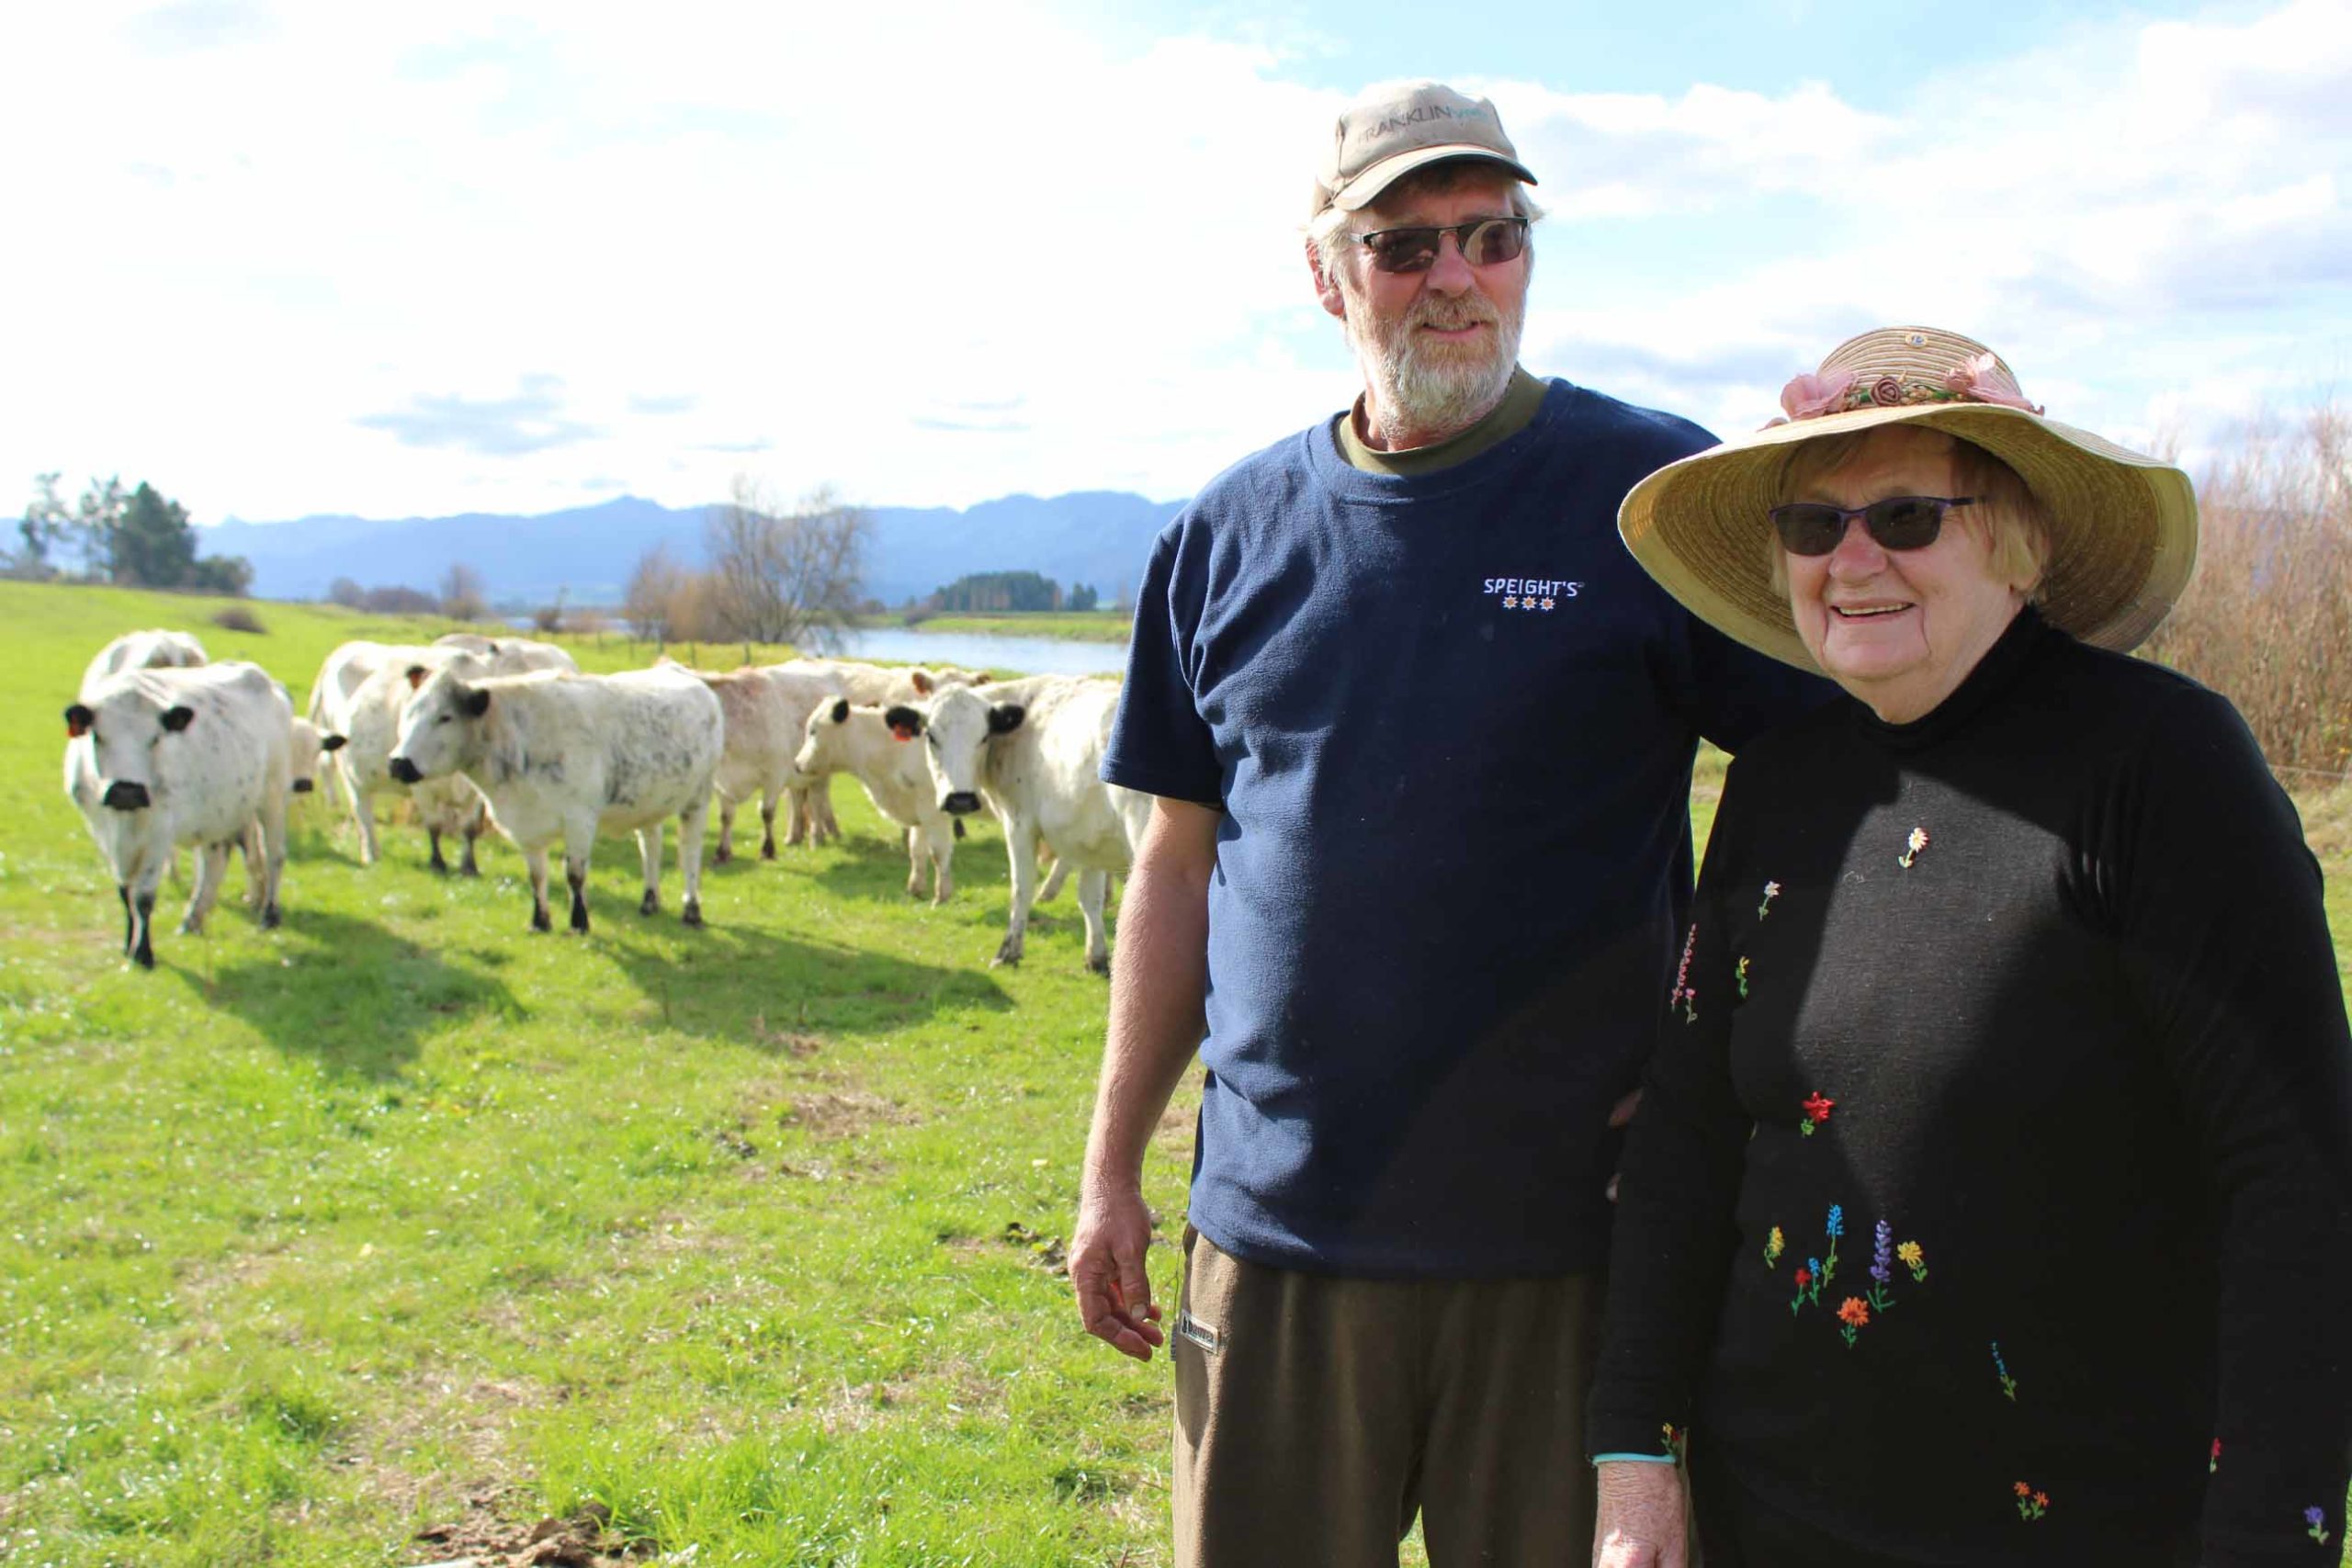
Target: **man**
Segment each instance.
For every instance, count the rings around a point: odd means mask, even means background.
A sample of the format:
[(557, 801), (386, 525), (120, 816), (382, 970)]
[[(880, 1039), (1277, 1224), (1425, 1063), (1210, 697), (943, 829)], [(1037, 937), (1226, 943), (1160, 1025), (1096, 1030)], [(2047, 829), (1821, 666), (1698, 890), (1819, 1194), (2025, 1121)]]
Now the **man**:
[(1364, 379), (1354, 409), (1245, 460), (1211, 483), (1158, 540), (1141, 591), (1128, 674), (1102, 776), (1157, 798), (1125, 895), (1105, 1056), (1071, 1268), (1086, 1327), (1138, 1359), (1166, 1340), (1145, 1271), (1152, 1223), (1139, 1194), (1142, 1151), (1196, 1047), (1205, 1074), (1176, 1333), (1175, 1535), (1184, 1564), (1389, 1564), (1418, 1512), (1432, 1564), (1582, 1562), (1591, 1544), (1591, 1473), (1579, 1442), (1620, 1114), (1669, 985), (1691, 873), (1686, 793), (1697, 736), (1733, 746), (1826, 690), (1714, 636), (1654, 587), (1617, 538), (1617, 502), (1644, 474), (1712, 443), (1695, 425), (1518, 369), (1533, 183), (1487, 102), (1427, 82), (1367, 91), (1341, 116), (1317, 188), (1306, 248), (1319, 301), (1344, 326)]

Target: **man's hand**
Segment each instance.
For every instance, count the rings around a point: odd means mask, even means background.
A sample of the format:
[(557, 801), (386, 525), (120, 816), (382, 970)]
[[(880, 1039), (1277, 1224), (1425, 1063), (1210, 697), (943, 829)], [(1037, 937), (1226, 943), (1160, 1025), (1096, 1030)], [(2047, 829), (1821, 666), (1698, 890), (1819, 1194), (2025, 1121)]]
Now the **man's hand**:
[(1164, 1343), (1159, 1307), (1152, 1301), (1146, 1258), (1153, 1235), (1148, 1210), (1138, 1191), (1125, 1190), (1108, 1195), (1090, 1194), (1082, 1201), (1073, 1236), (1069, 1269), (1085, 1330), (1135, 1359), (1148, 1362), (1155, 1348)]
[(1677, 1465), (1621, 1461), (1600, 1463), (1597, 1473), (1598, 1505), (1592, 1568), (1689, 1568), (1691, 1561), (1683, 1475)]
[[(1637, 1089), (1619, 1100), (1612, 1108), (1606, 1125), (1612, 1130), (1629, 1125), (1636, 1111), (1641, 1097), (1641, 1091)], [(1606, 1198), (1613, 1204), (1619, 1198), (1620, 1175), (1613, 1172), (1605, 1188)]]

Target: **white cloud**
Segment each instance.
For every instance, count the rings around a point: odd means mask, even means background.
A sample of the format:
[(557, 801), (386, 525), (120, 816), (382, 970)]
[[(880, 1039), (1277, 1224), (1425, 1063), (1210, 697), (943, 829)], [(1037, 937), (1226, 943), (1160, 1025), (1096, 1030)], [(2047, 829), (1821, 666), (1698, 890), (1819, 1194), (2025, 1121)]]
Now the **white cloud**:
[[(1339, 99), (1288, 80), (1289, 60), (1254, 28), (1118, 49), (1042, 1), (910, 7), (571, 6), (557, 12), (432, 0), (385, 9), (191, 0), (160, 8), (20, 7), (0, 41), (21, 69), (0, 101), (0, 137), (35, 152), (0, 164), (0, 207), (19, 220), (0, 391), (0, 483), (51, 468), (153, 477), (204, 516), (540, 508), (576, 502), (590, 479), (684, 503), (721, 493), (733, 468), (756, 465), (787, 492), (828, 479), (866, 500), (916, 503), (1104, 486), (1170, 496), (1351, 395), (1345, 351), (1309, 298), (1295, 236), (1315, 151)], [(1529, 362), (1734, 428), (1760, 422), (1781, 378), (1861, 326), (1919, 318), (1977, 332), (2010, 354), (2034, 395), (2126, 434), (2152, 416), (2213, 419), (2335, 356), (2352, 240), (2337, 172), (2352, 164), (2352, 37), (2338, 0), (2303, 0), (2243, 24), (2171, 24), (2072, 36), (2041, 54), (1851, 104), (1817, 83), (1764, 95), (1704, 84), (1660, 96), (1571, 94), (1519, 74), (1487, 80), (1556, 214), (1540, 246)]]

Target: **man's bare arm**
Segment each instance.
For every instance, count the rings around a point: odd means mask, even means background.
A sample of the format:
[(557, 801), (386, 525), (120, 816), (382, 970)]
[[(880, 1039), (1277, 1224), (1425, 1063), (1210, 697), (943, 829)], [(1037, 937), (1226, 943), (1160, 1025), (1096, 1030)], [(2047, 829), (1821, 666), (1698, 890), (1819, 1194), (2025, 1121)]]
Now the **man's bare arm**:
[(1105, 1054), (1083, 1171), (1080, 1211), (1074, 1232), (1070, 1272), (1085, 1329), (1128, 1355), (1146, 1361), (1164, 1340), (1145, 1264), (1152, 1230), (1140, 1189), (1145, 1149), (1199, 1043), (1206, 983), (1207, 896), (1222, 813), (1209, 807), (1158, 798), (1123, 898)]

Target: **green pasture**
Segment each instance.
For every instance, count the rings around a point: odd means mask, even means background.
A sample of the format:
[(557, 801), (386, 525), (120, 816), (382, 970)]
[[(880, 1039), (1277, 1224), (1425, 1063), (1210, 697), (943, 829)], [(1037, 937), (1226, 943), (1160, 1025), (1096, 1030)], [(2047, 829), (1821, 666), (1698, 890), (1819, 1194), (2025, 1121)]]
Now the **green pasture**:
[[(904, 855), (852, 783), (835, 784), (847, 842), (709, 870), (702, 932), (680, 927), (673, 848), (662, 917), (639, 918), (634, 847), (601, 844), (591, 878), (592, 935), (531, 935), (519, 855), (486, 839), (479, 882), (431, 875), (415, 829), (389, 828), (386, 863), (362, 870), (348, 829), (311, 799), (298, 807), (279, 931), (264, 933), (232, 896), (201, 938), (175, 932), (185, 888), (165, 885), (153, 975), (125, 965), (114, 889), (60, 783), (62, 710), (91, 652), (120, 630), (174, 625), (280, 676), (300, 704), (322, 655), (345, 637), (424, 638), (444, 626), (263, 603), (259, 636), (212, 626), (219, 601), (0, 582), (0, 1562), (32, 1565), (407, 1564), (524, 1561), (535, 1530), (570, 1553), (530, 1560), (819, 1565), (1164, 1563), (1170, 1382), (1080, 1336), (1059, 1272), (1106, 1005), (1072, 904), (1042, 907), (1020, 970), (989, 970), (1006, 907), (1002, 846), (988, 828), (963, 844), (948, 909), (906, 897)], [(1191, 1126), (1189, 1090), (1153, 1146), (1148, 1192), (1171, 1245), (1181, 1226)], [(2305, 804), (2341, 916), (2352, 818), (2325, 800)], [(570, 643), (586, 669), (642, 665), (651, 649), (612, 637)], [(1173, 1292), (1173, 1245), (1156, 1251), (1155, 1284)], [(1708, 815), (1721, 768), (1706, 764), (1696, 794)]]

